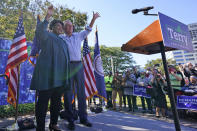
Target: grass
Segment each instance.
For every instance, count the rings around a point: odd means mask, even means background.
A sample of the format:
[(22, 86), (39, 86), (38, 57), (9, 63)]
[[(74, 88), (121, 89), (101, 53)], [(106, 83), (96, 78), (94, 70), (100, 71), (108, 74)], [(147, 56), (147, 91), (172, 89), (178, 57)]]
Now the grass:
[[(136, 102), (138, 107), (142, 107), (142, 105), (140, 97), (137, 96), (136, 98)], [(167, 106), (169, 110), (171, 108), (170, 101), (169, 97), (166, 95)], [(119, 104), (119, 96), (117, 94), (116, 103)], [(145, 104), (147, 108), (147, 104), (145, 100)], [(127, 106), (128, 104), (127, 99), (126, 101)]]

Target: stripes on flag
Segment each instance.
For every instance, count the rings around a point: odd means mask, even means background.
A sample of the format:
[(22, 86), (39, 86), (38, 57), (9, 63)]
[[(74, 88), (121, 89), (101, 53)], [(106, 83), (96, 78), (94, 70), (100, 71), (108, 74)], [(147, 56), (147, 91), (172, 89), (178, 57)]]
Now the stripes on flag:
[(28, 57), (27, 47), (26, 40), (23, 23), (23, 18), (22, 13), (19, 19), (18, 26), (15, 33), (13, 41), (13, 43), (11, 46), (8, 57), (5, 73), (8, 77), (9, 81), (8, 86), (8, 93), (7, 102), (15, 106), (16, 108), (17, 90), (19, 87), (18, 88), (19, 74), (19, 64), (25, 61)]
[(15, 66), (17, 67), (12, 68), (10, 72), (8, 87), (9, 87), (8, 89), (8, 93), (7, 102), (15, 106), (13, 107), (17, 107), (16, 106), (17, 90), (18, 86), (18, 80), (19, 66)]
[(87, 38), (84, 40), (83, 47), (83, 61), (84, 69), (85, 85), (85, 90), (86, 98), (88, 99), (97, 94), (98, 92), (96, 86), (96, 82), (94, 74), (94, 70), (91, 59), (90, 52), (88, 45)]
[(14, 68), (13, 67), (18, 65), (26, 60), (28, 56), (27, 49), (25, 34), (24, 35), (17, 38), (13, 40), (13, 45), (12, 43), (10, 51), (9, 53), (7, 62), (6, 71), (5, 71), (6, 73), (10, 71), (7, 70)]

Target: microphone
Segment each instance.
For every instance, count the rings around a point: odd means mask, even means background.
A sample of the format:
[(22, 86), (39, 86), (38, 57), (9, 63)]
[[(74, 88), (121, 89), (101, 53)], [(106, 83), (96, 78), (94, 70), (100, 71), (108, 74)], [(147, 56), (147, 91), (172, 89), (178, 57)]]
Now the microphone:
[(135, 14), (142, 11), (147, 11), (154, 8), (153, 6), (149, 6), (151, 7), (146, 7), (138, 9), (134, 9), (132, 10), (132, 14)]

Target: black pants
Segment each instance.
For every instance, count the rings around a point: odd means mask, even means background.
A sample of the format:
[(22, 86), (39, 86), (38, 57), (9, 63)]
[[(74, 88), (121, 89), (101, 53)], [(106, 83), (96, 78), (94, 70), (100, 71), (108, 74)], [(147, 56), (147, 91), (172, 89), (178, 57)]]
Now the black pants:
[(57, 87), (59, 88), (49, 89), (51, 90), (38, 91), (38, 99), (36, 107), (36, 118), (37, 126), (36, 131), (44, 131), (45, 129), (45, 120), (46, 114), (48, 107), (48, 103), (49, 99), (51, 100), (50, 107), (50, 124), (55, 125), (57, 124), (58, 118), (59, 113), (61, 104), (61, 96), (64, 88), (62, 87)]
[[(151, 98), (147, 98), (143, 97), (141, 97), (142, 107), (143, 110), (146, 110), (145, 103), (145, 101), (146, 100), (147, 106), (148, 106), (148, 110), (152, 110)], [(144, 101), (144, 98), (145, 98), (145, 99)]]
[(131, 95), (123, 95), (123, 102), (125, 107), (126, 105), (126, 99), (127, 97), (128, 106), (130, 110), (132, 110), (131, 99)]
[(132, 95), (132, 101), (133, 107), (134, 109), (138, 109), (136, 101), (136, 96)]
[(107, 102), (108, 100), (107, 106), (109, 107), (113, 107), (112, 104), (112, 91), (106, 91), (107, 95)]
[(112, 91), (106, 91), (107, 95), (107, 99), (108, 101), (112, 101)]
[(123, 95), (123, 102), (125, 108), (126, 106), (126, 95)]

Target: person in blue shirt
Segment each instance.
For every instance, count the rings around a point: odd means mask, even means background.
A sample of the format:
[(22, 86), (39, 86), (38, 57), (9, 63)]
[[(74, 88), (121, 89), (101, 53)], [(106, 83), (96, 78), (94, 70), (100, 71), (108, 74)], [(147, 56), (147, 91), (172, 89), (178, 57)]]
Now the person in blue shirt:
[[(133, 73), (131, 73), (134, 79), (133, 78), (133, 83), (136, 84), (137, 84), (137, 80), (140, 76), (140, 74), (137, 68), (135, 67), (133, 67), (132, 72)], [(132, 95), (132, 101), (133, 107), (133, 111), (138, 110), (137, 101), (136, 96), (134, 95)]]
[(86, 38), (91, 31), (93, 26), (96, 19), (100, 17), (99, 13), (96, 12), (95, 14), (93, 11), (93, 17), (89, 26), (86, 27), (86, 29), (80, 32), (73, 32), (73, 25), (71, 21), (69, 20), (64, 21), (64, 30), (65, 34), (60, 36), (66, 43), (67, 44), (70, 58), (70, 70), (71, 74), (70, 75), (71, 82), (70, 89), (72, 90), (66, 90), (64, 96), (64, 103), (65, 111), (69, 113), (67, 114), (70, 114), (70, 118), (68, 120), (69, 124), (68, 125), (68, 129), (74, 130), (75, 128), (74, 119), (72, 113), (72, 92), (74, 88), (74, 85), (76, 85), (77, 92), (78, 104), (79, 113), (80, 123), (86, 126), (90, 127), (93, 125), (88, 121), (87, 116), (87, 107), (86, 102), (85, 87), (84, 72), (83, 65), (81, 59), (81, 45), (82, 41)]
[[(145, 71), (144, 70), (140, 70), (140, 77), (138, 77), (137, 82), (138, 85), (141, 86), (146, 86), (146, 85)], [(146, 112), (145, 101), (143, 96), (140, 96), (142, 105), (142, 112), (145, 113)]]
[(127, 97), (128, 107), (129, 105), (129, 110), (127, 111), (133, 111), (133, 108), (131, 104), (131, 99), (133, 92), (133, 87), (136, 81), (136, 79), (135, 75), (130, 72), (132, 71), (128, 69), (126, 73), (125, 72), (125, 76), (124, 74), (123, 76), (125, 83), (125, 90), (124, 88), (125, 91), (124, 92), (123, 101), (126, 105), (126, 99)]

